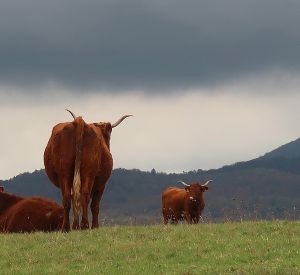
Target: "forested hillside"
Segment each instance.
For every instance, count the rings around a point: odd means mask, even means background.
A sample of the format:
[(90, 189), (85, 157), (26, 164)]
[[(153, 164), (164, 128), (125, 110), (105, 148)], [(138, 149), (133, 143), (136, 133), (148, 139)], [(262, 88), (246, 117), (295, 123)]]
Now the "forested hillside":
[[(153, 223), (160, 222), (161, 216), (161, 193), (167, 186), (182, 186), (176, 182), (182, 180), (187, 182), (198, 181), (214, 180), (205, 196), (206, 203), (205, 216), (208, 220), (220, 221), (236, 219), (262, 219), (287, 218), (292, 219), (299, 218), (300, 198), (300, 159), (289, 159), (277, 157), (269, 159), (258, 159), (248, 162), (244, 162), (214, 170), (205, 171), (201, 170), (177, 174), (158, 173), (153, 169), (150, 173), (138, 170), (115, 169), (108, 183), (103, 197), (101, 209), (101, 218), (103, 223)], [(21, 174), (8, 181), (0, 182), (7, 191), (26, 196), (38, 195), (50, 198), (60, 202), (60, 191), (49, 181), (43, 169), (32, 173)]]

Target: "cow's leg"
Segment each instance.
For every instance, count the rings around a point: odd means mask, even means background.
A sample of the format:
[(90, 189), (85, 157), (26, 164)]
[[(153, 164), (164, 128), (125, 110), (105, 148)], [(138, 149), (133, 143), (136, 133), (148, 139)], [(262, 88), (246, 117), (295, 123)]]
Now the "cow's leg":
[(196, 225), (199, 221), (199, 217), (194, 217), (193, 220), (193, 221)]
[(185, 212), (185, 218), (188, 223), (188, 224), (192, 224), (193, 222), (191, 215), (189, 213)]
[(76, 214), (76, 211), (74, 211), (74, 207), (75, 203), (74, 197), (72, 195), (73, 212), (74, 218), (72, 226), (73, 231), (74, 230), (78, 230), (80, 229), (79, 222), (79, 217), (80, 219), (79, 215)]
[(89, 228), (88, 213), (88, 205), (89, 205), (91, 189), (90, 186), (92, 186), (91, 181), (93, 184), (94, 180), (90, 181), (92, 180), (90, 178), (86, 178), (83, 182), (83, 183), (81, 187), (81, 198), (82, 212), (81, 229), (87, 229)]
[(162, 211), (164, 223), (165, 225), (168, 224), (168, 216), (165, 209), (164, 207)]
[(178, 224), (178, 220), (173, 214), (171, 217), (171, 224), (173, 224), (177, 225)]
[(103, 184), (99, 186), (96, 184), (94, 184), (95, 187), (92, 193), (92, 199), (90, 209), (91, 207), (92, 217), (92, 229), (100, 227), (99, 226), (99, 219), (100, 201), (101, 199), (105, 188), (105, 184)]
[(63, 199), (64, 214), (62, 226), (62, 231), (68, 232), (70, 229), (69, 212), (70, 212), (71, 204), (71, 197), (70, 188), (69, 188), (67, 179), (63, 179), (61, 182), (60, 186), (61, 188)]

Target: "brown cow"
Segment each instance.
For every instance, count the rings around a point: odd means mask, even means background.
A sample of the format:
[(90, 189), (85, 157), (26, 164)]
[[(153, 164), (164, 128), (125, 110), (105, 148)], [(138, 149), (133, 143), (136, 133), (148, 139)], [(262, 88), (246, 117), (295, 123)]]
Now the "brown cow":
[(173, 223), (177, 224), (179, 220), (186, 220), (189, 224), (194, 223), (198, 223), (205, 205), (204, 201), (203, 194), (208, 188), (208, 184), (213, 180), (209, 180), (204, 184), (197, 183), (193, 183), (189, 185), (181, 181), (178, 181), (185, 185), (185, 189), (178, 188), (174, 187), (170, 187), (165, 190), (162, 194), (162, 211), (165, 225), (170, 219), (172, 224)]
[(2, 186), (0, 186), (0, 193), (3, 192), (4, 192), (4, 187)]
[(113, 160), (110, 151), (110, 137), (113, 128), (117, 126), (126, 118), (131, 115), (126, 115), (122, 117), (114, 124), (101, 122), (88, 124), (81, 117), (77, 117), (70, 111), (68, 110), (74, 118), (73, 122), (60, 123), (53, 127), (53, 130), (44, 153), (44, 162), (47, 175), (54, 185), (61, 189), (63, 199), (64, 215), (62, 230), (66, 232), (70, 230), (69, 214), (72, 203), (74, 218), (72, 229), (79, 229), (79, 218), (82, 211), (81, 229), (89, 228), (88, 213), (88, 206), (91, 197), (92, 228), (97, 228), (99, 225), (98, 218), (100, 201), (105, 188), (105, 185), (111, 174), (113, 164)]
[(43, 198), (37, 197), (23, 198), (3, 191), (0, 194), (0, 232), (16, 232), (51, 231), (60, 230), (63, 218), (63, 208), (55, 202)]

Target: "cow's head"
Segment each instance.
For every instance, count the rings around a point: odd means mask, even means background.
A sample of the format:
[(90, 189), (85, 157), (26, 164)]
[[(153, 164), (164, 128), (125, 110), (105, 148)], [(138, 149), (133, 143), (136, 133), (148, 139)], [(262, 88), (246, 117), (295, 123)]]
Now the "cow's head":
[[(114, 123), (113, 124), (109, 122), (105, 122), (93, 123), (98, 129), (100, 129), (103, 136), (107, 145), (109, 146), (110, 144), (110, 139), (111, 133), (113, 128), (117, 127), (122, 121), (128, 117), (133, 116), (131, 115), (124, 115), (118, 120)], [(75, 121), (76, 117), (75, 114), (69, 110), (67, 108), (66, 110), (71, 114)]]
[(0, 193), (4, 192), (4, 187), (2, 186), (0, 186)]
[(182, 181), (177, 181), (182, 184), (185, 185), (185, 190), (186, 190), (191, 201), (197, 201), (202, 198), (203, 193), (208, 190), (208, 186), (207, 185), (213, 180), (210, 180), (203, 184), (197, 182), (190, 184), (186, 184), (186, 183)]
[(118, 120), (114, 123), (112, 124), (109, 122), (104, 122), (96, 123), (97, 127), (99, 127), (100, 128), (102, 132), (104, 137), (107, 144), (108, 146), (110, 142), (110, 138), (112, 130), (112, 129), (118, 126), (122, 121), (128, 117), (133, 116), (131, 115), (124, 115)]

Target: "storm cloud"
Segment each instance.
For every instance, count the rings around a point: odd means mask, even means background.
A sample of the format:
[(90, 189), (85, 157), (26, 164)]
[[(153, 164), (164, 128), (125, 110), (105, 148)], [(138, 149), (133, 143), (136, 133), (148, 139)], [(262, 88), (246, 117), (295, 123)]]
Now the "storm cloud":
[(300, 67), (300, 31), (300, 2), (295, 0), (280, 1), (276, 0), (260, 0), (242, 1), (238, 0), (216, 1), (198, 1), (190, 0), (182, 1), (160, 0), (149, 1), (125, 0), (121, 1), (67, 0), (36, 1), (32, 0), (1, 0), (0, 5), (0, 80), (2, 85), (27, 86), (36, 86), (53, 83), (82, 91), (91, 89), (121, 91), (125, 90), (168, 91), (175, 89), (185, 90), (241, 78), (247, 75), (255, 75), (274, 70), (278, 70), (298, 75)]

